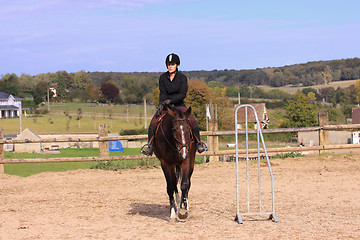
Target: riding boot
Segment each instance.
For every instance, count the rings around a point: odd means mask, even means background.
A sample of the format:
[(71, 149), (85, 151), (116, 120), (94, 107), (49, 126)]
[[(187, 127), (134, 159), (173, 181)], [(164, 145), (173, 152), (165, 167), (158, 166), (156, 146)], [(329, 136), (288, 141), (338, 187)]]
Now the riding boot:
[(201, 142), (200, 137), (200, 133), (199, 128), (197, 125), (193, 130), (193, 132), (196, 138), (197, 147), (197, 151), (200, 153), (201, 153), (208, 150), (208, 149), (205, 143)]
[[(153, 154), (154, 148), (154, 140), (152, 139), (154, 134), (154, 129), (150, 127), (149, 126), (148, 133), (148, 143), (143, 146), (141, 150), (141, 153), (145, 154), (143, 155), (151, 156)], [(147, 145), (147, 148), (143, 150), (144, 146), (145, 148)]]

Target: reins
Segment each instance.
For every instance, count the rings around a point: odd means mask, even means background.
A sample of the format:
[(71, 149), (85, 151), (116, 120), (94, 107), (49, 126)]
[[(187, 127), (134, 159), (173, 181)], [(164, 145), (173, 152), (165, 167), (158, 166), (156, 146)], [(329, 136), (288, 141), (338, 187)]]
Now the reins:
[[(190, 138), (185, 142), (187, 143), (183, 143), (174, 136), (173, 136), (176, 142), (180, 143), (182, 145), (180, 149), (177, 146), (175, 147), (170, 143), (163, 129), (162, 124), (161, 124), (164, 118), (167, 114), (167, 112), (164, 112), (159, 118), (157, 122), (155, 133), (151, 139), (150, 138), (150, 142), (156, 140), (154, 139), (160, 128), (162, 134), (164, 137), (166, 141), (175, 151), (180, 152), (182, 148), (186, 148), (188, 150), (189, 147), (188, 146), (190, 142), (194, 141), (194, 137), (196, 140), (196, 136), (193, 133), (191, 127), (190, 130)], [(172, 122), (179, 121), (185, 121), (189, 123), (189, 119), (187, 118), (185, 119), (173, 119)]]

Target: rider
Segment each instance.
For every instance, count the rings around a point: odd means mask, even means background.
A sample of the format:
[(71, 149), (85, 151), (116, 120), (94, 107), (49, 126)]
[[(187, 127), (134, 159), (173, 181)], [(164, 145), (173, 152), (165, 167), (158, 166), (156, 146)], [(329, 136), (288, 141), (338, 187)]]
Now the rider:
[[(178, 68), (180, 64), (180, 59), (178, 55), (172, 53), (167, 56), (165, 61), (168, 71), (162, 74), (159, 79), (159, 88), (160, 92), (159, 99), (159, 105), (158, 110), (151, 120), (150, 125), (148, 131), (148, 143), (142, 147), (148, 146), (147, 148), (140, 151), (144, 154), (150, 156), (153, 154), (154, 146), (154, 140), (152, 139), (155, 132), (155, 126), (158, 118), (165, 107), (171, 104), (179, 108), (180, 110), (185, 111), (187, 108), (184, 103), (185, 98), (188, 90), (188, 79), (183, 73), (178, 71)], [(191, 127), (196, 139), (197, 145), (197, 151), (201, 153), (207, 150), (207, 147), (204, 143), (200, 141), (200, 137), (199, 128), (193, 115), (191, 113), (189, 117)]]

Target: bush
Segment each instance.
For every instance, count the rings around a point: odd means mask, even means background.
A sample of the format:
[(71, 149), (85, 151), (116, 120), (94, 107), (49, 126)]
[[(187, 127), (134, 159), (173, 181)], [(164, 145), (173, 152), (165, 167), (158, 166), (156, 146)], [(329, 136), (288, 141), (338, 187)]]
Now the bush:
[(120, 135), (140, 135), (147, 134), (147, 129), (123, 129), (120, 131)]
[(270, 158), (274, 159), (279, 158), (283, 159), (288, 158), (303, 157), (305, 156), (302, 153), (298, 152), (289, 152), (291, 153), (287, 153), (277, 154)]

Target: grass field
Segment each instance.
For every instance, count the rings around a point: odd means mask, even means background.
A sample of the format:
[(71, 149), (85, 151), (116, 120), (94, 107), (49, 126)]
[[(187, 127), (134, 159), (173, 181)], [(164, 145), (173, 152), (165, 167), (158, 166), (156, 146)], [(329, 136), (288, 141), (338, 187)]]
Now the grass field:
[[(4, 170), (5, 174), (10, 174), (25, 177), (43, 172), (59, 172), (80, 169), (99, 168), (98, 165), (105, 164), (98, 161), (91, 161), (87, 162), (69, 162), (47, 163), (22, 163), (4, 164)], [(5, 159), (15, 159), (19, 158), (23, 159), (40, 158), (46, 158), (77, 157), (88, 157), (99, 156), (99, 150), (96, 148), (83, 148), (81, 149), (65, 148), (60, 150), (60, 154), (49, 154), (27, 153), (23, 153), (5, 152)], [(110, 166), (108, 162), (108, 169), (114, 166), (118, 169), (134, 168), (144, 166), (151, 167), (160, 165), (158, 159), (151, 159), (145, 158), (143, 159), (129, 160), (113, 161)], [(110, 156), (129, 155), (140, 155), (140, 148), (127, 148), (123, 151), (113, 151), (109, 152)], [(101, 167), (106, 169), (107, 165)]]
[[(51, 113), (44, 115), (34, 115), (30, 117), (21, 117), (21, 126), (22, 130), (28, 128), (37, 133), (50, 133), (54, 132), (58, 133), (62, 132), (66, 133), (71, 132), (98, 132), (98, 124), (107, 124), (110, 133), (118, 133), (123, 129), (140, 129), (145, 128), (144, 117), (144, 111), (143, 106), (131, 105), (130, 108), (130, 112), (128, 116), (124, 113), (126, 106), (102, 106), (86, 104), (80, 104), (68, 103), (70, 104), (50, 105)], [(20, 118), (9, 118), (7, 119), (0, 119), (0, 128), (4, 128), (4, 133), (20, 133)], [(150, 120), (155, 111), (155, 107), (150, 105), (147, 108), (147, 126), (150, 122)], [(80, 107), (83, 113), (81, 120), (77, 120), (77, 112)], [(71, 114), (71, 119), (67, 116), (65, 116), (64, 112)], [(93, 116), (94, 114), (98, 115), (94, 120)], [(111, 110), (111, 117), (110, 119), (109, 112)]]
[(264, 85), (258, 86), (261, 88), (267, 91), (274, 89), (276, 89), (281, 90), (290, 94), (294, 94), (295, 93), (299, 90), (301, 91), (302, 89), (312, 87), (310, 88), (319, 89), (327, 87), (332, 87), (335, 89), (339, 88), (337, 87), (343, 88), (350, 87), (348, 86), (354, 85), (357, 80), (349, 80), (347, 81), (337, 81), (331, 82), (327, 85), (323, 85), (305, 86), (307, 87), (289, 85), (281, 87), (272, 87)]
[[(129, 110), (128, 114), (133, 117), (144, 116), (144, 105), (137, 105), (131, 104), (127, 106), (125, 105), (109, 105), (105, 104), (83, 103), (66, 103), (64, 104), (50, 104), (50, 113), (61, 113), (61, 114), (65, 111), (76, 114), (80, 108), (84, 114), (92, 114), (94, 113), (103, 115), (104, 117), (108, 117), (110, 111), (113, 116), (127, 116), (127, 109)], [(152, 116), (155, 112), (155, 106), (151, 105), (147, 105), (147, 113)], [(47, 110), (47, 106), (43, 106), (46, 108)]]

